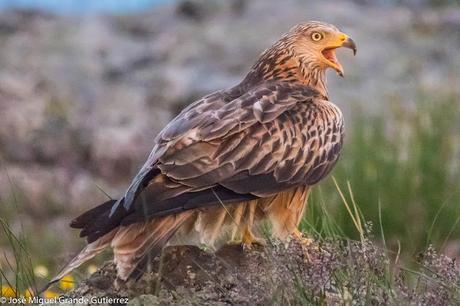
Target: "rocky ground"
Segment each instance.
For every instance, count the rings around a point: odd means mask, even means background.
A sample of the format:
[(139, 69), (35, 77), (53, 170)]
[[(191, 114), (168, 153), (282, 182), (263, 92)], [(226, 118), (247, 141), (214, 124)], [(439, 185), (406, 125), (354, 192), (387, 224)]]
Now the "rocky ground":
[[(233, 85), (241, 79), (259, 53), (295, 24), (304, 20), (317, 19), (335, 23), (356, 40), (359, 50), (355, 59), (347, 51), (340, 54), (347, 75), (343, 80), (329, 73), (331, 96), (350, 118), (351, 104), (375, 112), (385, 110), (381, 105), (390, 99), (411, 107), (421, 90), (448, 92), (458, 96), (460, 80), (460, 10), (456, 8), (445, 9), (373, 6), (356, 1), (304, 1), (300, 0), (208, 1), (195, 0), (158, 8), (141, 14), (122, 16), (57, 16), (42, 12), (20, 11), (0, 12), (0, 185), (1, 215), (9, 219), (14, 230), (25, 229), (36, 234), (47, 248), (36, 248), (45, 255), (50, 247), (56, 252), (51, 264), (60, 263), (77, 251), (76, 234), (68, 229), (67, 224), (73, 216), (105, 199), (102, 189), (113, 197), (120, 195), (149, 152), (155, 135), (181, 107), (208, 92)], [(55, 232), (62, 234), (59, 242), (55, 238)]]
[(113, 286), (116, 271), (110, 262), (71, 292), (65, 296), (69, 298), (128, 297), (129, 301), (128, 305), (316, 305), (342, 305), (353, 302), (360, 305), (454, 305), (459, 299), (457, 287), (460, 280), (460, 271), (454, 260), (436, 254), (432, 249), (420, 256), (419, 270), (422, 274), (413, 280), (396, 261), (391, 264), (385, 252), (367, 240), (362, 243), (331, 241), (316, 244), (306, 249), (293, 241), (287, 244), (273, 243), (266, 247), (243, 251), (239, 245), (226, 245), (214, 254), (205, 251), (193, 246), (176, 246), (166, 248), (161, 257), (152, 260), (151, 271), (137, 282), (128, 284), (118, 283), (118, 287)]

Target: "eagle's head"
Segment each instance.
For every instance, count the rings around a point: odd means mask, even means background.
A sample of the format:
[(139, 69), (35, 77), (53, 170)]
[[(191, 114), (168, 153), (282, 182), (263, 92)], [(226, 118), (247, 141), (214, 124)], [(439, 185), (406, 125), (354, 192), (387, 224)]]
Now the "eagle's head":
[(298, 57), (309, 70), (333, 68), (339, 75), (343, 76), (344, 71), (342, 66), (336, 57), (335, 50), (341, 47), (352, 49), (355, 55), (357, 50), (355, 43), (348, 35), (342, 32), (333, 25), (316, 21), (309, 21), (311, 22), (302, 23), (294, 27), (287, 33), (286, 38), (294, 55)]
[(325, 71), (329, 68), (334, 69), (339, 75), (343, 76), (344, 70), (337, 58), (335, 52), (337, 48), (343, 47), (352, 49), (355, 54), (357, 49), (355, 43), (350, 37), (339, 30), (334, 25), (316, 21), (311, 21), (296, 25), (271, 47), (263, 52), (248, 74), (239, 86), (242, 88), (248, 88), (264, 81), (272, 80), (299, 83), (313, 87), (320, 92), (323, 96), (327, 96)]

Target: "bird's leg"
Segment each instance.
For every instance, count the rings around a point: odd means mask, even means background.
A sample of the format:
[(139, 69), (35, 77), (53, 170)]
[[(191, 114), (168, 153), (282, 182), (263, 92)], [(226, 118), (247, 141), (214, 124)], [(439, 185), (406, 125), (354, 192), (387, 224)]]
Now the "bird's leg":
[(266, 241), (265, 239), (260, 237), (256, 237), (252, 232), (251, 228), (248, 226), (245, 227), (242, 238), (242, 243), (243, 249), (248, 250), (252, 249), (252, 245), (266, 246)]
[(265, 239), (257, 237), (256, 238), (252, 232), (252, 230), (254, 222), (255, 212), (257, 204), (257, 201), (250, 201), (248, 207), (249, 205), (249, 214), (247, 219), (247, 223), (244, 230), (242, 238), (242, 241), (243, 249), (251, 249), (252, 245), (254, 244), (262, 246), (263, 246), (267, 245)]
[(233, 222), (234, 222), (230, 240), (230, 242), (236, 241), (236, 236), (238, 232), (241, 227), (241, 221), (246, 204), (241, 204), (237, 206), (234, 211)]
[(257, 205), (257, 201), (252, 201), (246, 204), (247, 209), (246, 222), (241, 228), (239, 225), (241, 219), (244, 212), (239, 210), (237, 212), (236, 218), (238, 222), (238, 226), (241, 230), (241, 240), (235, 240), (234, 235), (235, 237), (235, 231), (232, 235), (231, 242), (230, 240), (229, 244), (241, 244), (243, 247), (243, 249), (251, 249), (252, 245), (256, 245), (265, 246), (266, 244), (265, 239), (257, 237), (253, 234), (252, 229), (254, 221), (255, 210)]

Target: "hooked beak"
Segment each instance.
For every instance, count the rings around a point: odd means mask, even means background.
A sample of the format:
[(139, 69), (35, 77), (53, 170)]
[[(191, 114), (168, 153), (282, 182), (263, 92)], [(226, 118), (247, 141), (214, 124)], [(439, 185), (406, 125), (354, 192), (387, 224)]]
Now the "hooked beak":
[(352, 49), (355, 56), (357, 52), (357, 48), (355, 42), (347, 35), (341, 32), (338, 36), (338, 43), (331, 47), (328, 47), (322, 50), (323, 57), (325, 58), (327, 65), (337, 71), (338, 75), (344, 77), (344, 70), (342, 66), (338, 60), (335, 54), (335, 49), (342, 47)]
[(348, 38), (343, 42), (342, 47), (348, 48), (352, 50), (353, 50), (353, 55), (356, 56), (357, 50), (357, 48), (355, 43), (350, 37), (346, 37)]

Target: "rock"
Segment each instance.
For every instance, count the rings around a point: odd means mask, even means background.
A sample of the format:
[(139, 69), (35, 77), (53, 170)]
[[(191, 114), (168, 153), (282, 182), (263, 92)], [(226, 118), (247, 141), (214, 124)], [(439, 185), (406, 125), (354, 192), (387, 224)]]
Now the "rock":
[(153, 259), (150, 272), (143, 276), (139, 281), (126, 283), (118, 282), (118, 288), (106, 285), (115, 282), (115, 270), (112, 264), (108, 263), (66, 296), (71, 297), (86, 297), (95, 296), (118, 297), (130, 297), (129, 305), (161, 305), (165, 304), (176, 305), (226, 305), (230, 304), (245, 305), (265, 305), (279, 298), (294, 299), (297, 293), (296, 282), (313, 282), (309, 278), (316, 274), (320, 269), (325, 271), (322, 277), (327, 281), (328, 274), (338, 267), (338, 263), (334, 266), (334, 256), (327, 250), (312, 249), (307, 255), (306, 251), (296, 243), (292, 242), (287, 245), (277, 243), (265, 248), (257, 248), (246, 252), (238, 245), (226, 245), (215, 253), (209, 253), (195, 246), (172, 246), (165, 249), (161, 257)]

